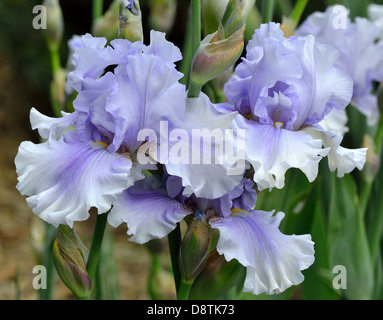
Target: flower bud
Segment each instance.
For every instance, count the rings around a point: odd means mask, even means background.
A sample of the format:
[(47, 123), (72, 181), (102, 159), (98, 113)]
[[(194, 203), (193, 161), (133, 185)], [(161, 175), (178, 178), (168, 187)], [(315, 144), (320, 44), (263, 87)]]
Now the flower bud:
[(53, 259), (58, 274), (63, 282), (74, 294), (78, 298), (84, 298), (90, 295), (91, 289), (91, 281), (87, 272), (85, 260), (87, 255), (87, 250), (75, 233), (74, 230), (65, 225), (60, 225), (58, 229), (57, 239), (56, 240), (53, 247)]
[(179, 259), (180, 270), (183, 280), (190, 281), (194, 280), (204, 267), (206, 262), (206, 258), (209, 251), (212, 235), (211, 227), (207, 222), (194, 218), (193, 218), (189, 225), (184, 237), (180, 250)]
[(284, 36), (287, 38), (288, 38), (293, 35), (294, 35), (298, 22), (293, 20), (289, 17), (282, 16), (282, 23), (280, 27), (280, 29), (284, 32)]
[[(215, 32), (221, 20), (225, 20), (229, 18), (229, 15), (224, 18), (225, 13), (229, 14), (231, 11), (227, 11), (229, 6), (232, 10), (235, 5), (239, 6), (242, 3), (244, 3), (247, 17), (246, 21), (246, 25), (250, 24), (253, 25), (254, 15), (254, 10), (256, 10), (255, 4), (255, 0), (238, 1), (220, 0), (221, 1), (213, 0), (202, 0), (202, 6), (203, 26), (204, 34), (210, 34)], [(252, 36), (256, 28), (254, 27), (251, 32), (251, 36)], [(257, 20), (257, 27), (260, 24)], [(234, 18), (232, 16), (231, 20)], [(243, 11), (240, 12), (243, 14)]]
[(223, 255), (219, 255), (215, 248), (207, 258), (206, 266), (202, 272), (198, 275), (193, 284), (189, 296), (189, 300), (212, 300), (222, 298), (222, 295), (239, 283), (243, 282), (246, 274), (246, 268), (240, 264), (237, 260), (233, 259), (228, 262), (225, 259)]
[(376, 147), (374, 142), (370, 135), (366, 134), (365, 134), (363, 139), (363, 143), (362, 147), (367, 149), (366, 162), (363, 171), (363, 176), (366, 181), (372, 182), (375, 178), (379, 170), (380, 166), (380, 159), (378, 155), (376, 153)]
[(246, 9), (246, 0), (230, 0), (227, 5), (226, 9), (222, 18), (221, 23), (224, 29), (224, 37), (227, 38), (245, 26), (247, 14)]
[(64, 29), (64, 21), (62, 11), (58, 0), (44, 0), (43, 4), (46, 9), (47, 19), (47, 28), (44, 32), (48, 47), (52, 51), (58, 50), (60, 46), (62, 40)]
[(92, 35), (96, 37), (105, 37), (110, 41), (117, 38), (119, 30), (119, 0), (114, 0), (111, 4), (108, 9), (103, 16), (96, 20), (92, 30)]
[(202, 0), (201, 5), (202, 9), (203, 27), (204, 34), (207, 35), (215, 32), (219, 24), (227, 6), (228, 0), (223, 0), (219, 1), (213, 0)]
[(132, 42), (139, 41), (143, 41), (143, 33), (141, 13), (139, 2), (138, 0), (121, 0), (119, 6), (119, 38), (127, 39)]
[(65, 69), (61, 68), (60, 68), (53, 74), (53, 78), (50, 87), (50, 91), (52, 102), (58, 109), (62, 109), (64, 107), (66, 98), (65, 95), (65, 88), (67, 76), (67, 73)]
[(177, 0), (152, 0), (149, 2), (150, 8), (150, 14), (149, 21), (152, 29), (164, 32), (168, 32), (172, 27), (174, 23), (176, 15), (177, 7)]
[(243, 50), (244, 46), (244, 36), (246, 16), (246, 0), (230, 0), (223, 17), (216, 32), (205, 37), (195, 55), (192, 63), (191, 76), (191, 80), (196, 84), (201, 86), (210, 80), (214, 78), (223, 72), (236, 62)]

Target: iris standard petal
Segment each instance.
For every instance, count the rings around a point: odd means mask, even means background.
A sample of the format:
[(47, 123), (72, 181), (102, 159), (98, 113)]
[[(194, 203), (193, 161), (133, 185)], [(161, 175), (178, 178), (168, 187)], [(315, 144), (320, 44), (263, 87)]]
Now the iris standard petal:
[(185, 187), (183, 193), (186, 197), (194, 193), (198, 197), (209, 199), (219, 198), (228, 192), (232, 190), (241, 183), (243, 173), (245, 169), (244, 162), (244, 157), (237, 162), (227, 161), (228, 157), (225, 153), (228, 142), (225, 129), (231, 129), (231, 122), (237, 112), (227, 113), (221, 113), (217, 111), (207, 96), (202, 93), (199, 98), (195, 98), (187, 99), (186, 108), (185, 124), (178, 140), (175, 132), (169, 144), (169, 157), (166, 162), (166, 168), (168, 173), (182, 178), (182, 185)]
[[(335, 63), (336, 67), (348, 73), (351, 77), (353, 81), (353, 87), (352, 104), (367, 116), (369, 125), (375, 125), (379, 118), (375, 116), (379, 111), (376, 101), (366, 98), (370, 95), (373, 88), (373, 81), (381, 82), (383, 79), (383, 44), (377, 42), (380, 35), (379, 27), (372, 22), (364, 18), (356, 17), (354, 22), (349, 19), (349, 10), (340, 6), (330, 6), (323, 12), (315, 12), (306, 19), (296, 31), (296, 35), (300, 36), (313, 35), (319, 43), (330, 45), (339, 52), (339, 57)], [(323, 83), (327, 86), (327, 80)]]

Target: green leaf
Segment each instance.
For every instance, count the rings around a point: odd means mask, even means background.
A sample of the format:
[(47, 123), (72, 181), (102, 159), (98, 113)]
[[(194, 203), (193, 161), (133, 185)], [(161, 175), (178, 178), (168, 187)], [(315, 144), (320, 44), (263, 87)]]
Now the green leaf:
[(382, 254), (380, 251), (378, 254), (378, 258), (376, 262), (375, 271), (375, 284), (373, 300), (382, 300), (383, 298), (383, 263)]
[(257, 203), (256, 208), (260, 210), (269, 211), (273, 210), (285, 212), (287, 214), (295, 209), (299, 208), (307, 196), (312, 186), (305, 175), (299, 170), (294, 168), (290, 168), (286, 173), (285, 178), (285, 186), (281, 189), (274, 188), (270, 191), (266, 189), (262, 191), (257, 193)]
[(347, 273), (347, 278), (346, 289), (341, 290), (346, 299), (370, 299), (372, 295), (374, 280), (373, 270), (371, 260), (364, 222), (359, 207), (356, 184), (351, 175), (347, 175), (341, 179), (337, 179), (333, 173), (331, 178), (331, 195), (329, 213), (329, 232), (328, 236), (329, 250), (329, 265), (331, 270), (338, 265), (344, 266)]
[[(324, 273), (329, 274), (328, 249), (327, 237), (326, 216), (321, 195), (321, 191), (322, 181), (318, 181), (309, 198), (312, 202), (314, 206), (313, 217), (311, 229), (311, 233), (312, 239), (315, 244), (314, 246), (315, 252), (315, 261), (311, 267), (304, 271), (305, 279), (302, 285), (302, 297), (306, 300), (331, 300), (338, 299), (339, 295), (335, 292), (327, 278), (323, 277)], [(309, 211), (311, 206), (306, 206), (306, 210), (302, 210), (302, 215), (310, 215)]]
[(116, 261), (114, 246), (114, 240), (112, 230), (106, 227), (103, 240), (100, 251), (100, 258), (97, 266), (95, 278), (96, 293), (95, 298), (98, 300), (115, 300), (119, 299), (119, 292), (118, 271)]

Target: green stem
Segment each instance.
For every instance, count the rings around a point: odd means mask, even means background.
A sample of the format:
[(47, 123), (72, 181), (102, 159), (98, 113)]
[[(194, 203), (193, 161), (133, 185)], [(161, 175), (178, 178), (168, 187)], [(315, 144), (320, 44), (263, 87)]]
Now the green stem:
[(49, 47), (50, 57), (51, 66), (53, 77), (50, 87), (50, 96), (52, 111), (53, 111), (55, 116), (57, 117), (61, 117), (62, 116), (61, 111), (61, 107), (56, 96), (55, 87), (55, 83), (57, 75), (58, 77), (58, 73), (61, 69), (61, 66), (59, 50), (58, 48), (53, 48)]
[(184, 77), (179, 81), (184, 85), (188, 86), (188, 82), (190, 73), (190, 68), (192, 60), (191, 39), (191, 24), (190, 17), (186, 28), (186, 33), (184, 39), (184, 43), (182, 53), (183, 58), (180, 62), (179, 68), (180, 72), (184, 74)]
[(373, 184), (373, 180), (371, 181), (366, 181), (361, 192), (360, 199), (360, 207), (362, 216), (365, 216), (366, 211), (372, 189)]
[(93, 0), (92, 11), (92, 25), (93, 27), (97, 19), (101, 17), (103, 14), (103, 0)]
[(50, 57), (52, 73), (54, 74), (58, 72), (61, 68), (60, 56), (58, 48), (51, 48), (49, 49), (50, 53)]
[(379, 123), (379, 124), (375, 137), (375, 149), (379, 157), (381, 156), (382, 150), (381, 150), (383, 139), (383, 118), (382, 118)]
[[(191, 20), (191, 52), (193, 58), (200, 45), (201, 41), (201, 0), (191, 0), (191, 9), (192, 13)], [(194, 98), (198, 97), (202, 88), (201, 86), (197, 85), (189, 78), (188, 98)]]
[(262, 22), (265, 23), (271, 22), (273, 19), (274, 0), (263, 0), (262, 3)]
[(295, 6), (291, 15), (291, 18), (294, 22), (298, 23), (299, 22), (304, 11), (308, 2), (308, 0), (298, 0)]
[[(369, 180), (364, 183), (360, 198), (360, 206), (362, 215), (365, 215), (366, 210), (369, 202), (373, 184), (374, 180)], [(374, 139), (375, 145), (376, 154), (381, 158), (382, 153), (383, 131), (383, 119), (381, 119)]]
[(190, 98), (198, 98), (202, 87), (194, 82), (190, 79), (189, 80), (188, 94), (187, 97)]
[(378, 252), (380, 241), (382, 236), (383, 218), (383, 197), (379, 194), (383, 189), (383, 168), (381, 168), (381, 172), (379, 178), (378, 188), (379, 196), (377, 197), (378, 201), (374, 211), (373, 222), (370, 240), (370, 249), (373, 265), (375, 265), (376, 260), (378, 256)]
[(55, 116), (59, 118), (60, 117), (62, 117), (61, 110), (61, 108), (57, 99), (55, 92), (55, 85), (54, 81), (56, 80), (52, 80), (50, 87), (50, 98), (52, 110)]
[(103, 238), (107, 220), (107, 213), (109, 212), (97, 215), (96, 223), (95, 224), (93, 236), (86, 267), (90, 279), (92, 283), (94, 282), (100, 251)]
[(201, 0), (192, 0), (191, 3), (191, 10), (192, 14), (191, 21), (191, 31), (192, 53), (193, 58), (198, 49), (200, 45), (201, 39)]
[(193, 282), (194, 281), (187, 281), (183, 279), (182, 278), (177, 298), (179, 299), (177, 300), (188, 300), (190, 292)]
[(163, 298), (157, 286), (155, 281), (158, 276), (161, 269), (161, 256), (160, 254), (152, 253), (151, 256), (151, 265), (148, 277), (148, 292), (152, 300), (158, 300), (163, 299)]
[(177, 227), (171, 232), (168, 235), (169, 248), (173, 273), (175, 284), (177, 295), (179, 290), (181, 281), (181, 277), (178, 263), (178, 259), (181, 243), (182, 242), (181, 235), (180, 225), (181, 224), (177, 223)]
[[(377, 199), (377, 204), (374, 211), (373, 221), (374, 221), (372, 228), (370, 242), (370, 246), (373, 264), (374, 262), (375, 264), (378, 254), (379, 245), (382, 234), (383, 216), (383, 198), (381, 195), (383, 188), (383, 167), (381, 167), (378, 174), (376, 181), (378, 186)], [(375, 142), (376, 152), (380, 159), (382, 154), (383, 126), (383, 118), (379, 121), (379, 125), (375, 137)], [(366, 209), (368, 201), (369, 200), (372, 188), (372, 180), (368, 187), (368, 198), (366, 195), (365, 205), (365, 209)]]
[(53, 244), (57, 236), (57, 228), (56, 228), (49, 224), (46, 224), (46, 239), (44, 248), (43, 263), (47, 271), (47, 277), (46, 281), (47, 287), (46, 289), (40, 289), (40, 300), (52, 300), (53, 294), (54, 282), (54, 278), (55, 272), (54, 274), (53, 250)]

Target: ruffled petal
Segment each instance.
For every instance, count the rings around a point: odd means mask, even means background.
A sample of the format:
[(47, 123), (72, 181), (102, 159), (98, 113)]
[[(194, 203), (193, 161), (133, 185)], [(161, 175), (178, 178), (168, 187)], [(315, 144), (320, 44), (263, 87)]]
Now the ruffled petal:
[(315, 139), (321, 139), (324, 146), (330, 149), (328, 156), (328, 160), (330, 171), (334, 171), (337, 170), (337, 177), (341, 177), (357, 168), (361, 171), (366, 161), (367, 148), (350, 149), (340, 146), (340, 145), (344, 137), (339, 136), (334, 133), (329, 131), (325, 131), (319, 128), (315, 127), (308, 127), (302, 130), (308, 133)]
[(74, 221), (84, 221), (89, 216), (88, 211), (91, 207), (96, 207), (100, 213), (108, 211), (118, 195), (125, 189), (134, 183), (130, 176), (131, 160), (124, 155), (112, 154), (105, 150), (103, 143), (85, 143), (72, 141), (68, 143), (63, 140), (58, 141), (50, 140), (41, 144), (34, 144), (28, 141), (21, 143), (18, 154), (15, 159), (16, 169), (18, 176), (18, 182), (17, 187), (21, 194), (29, 196), (26, 200), (34, 213), (44, 220), (56, 226), (60, 224), (66, 224), (72, 227)]
[(326, 115), (322, 121), (318, 123), (318, 125), (327, 131), (331, 131), (335, 133), (340, 136), (342, 136), (349, 131), (349, 129), (346, 125), (348, 121), (348, 117), (346, 111), (346, 110), (333, 109), (328, 115)]
[[(207, 96), (202, 93), (199, 98), (187, 99), (185, 125), (180, 133), (184, 133), (183, 138), (174, 142), (170, 141), (169, 146), (169, 159), (162, 158), (160, 162), (166, 163), (167, 172), (171, 175), (181, 177), (184, 188), (183, 195), (188, 196), (194, 193), (197, 197), (209, 199), (219, 198), (228, 192), (232, 190), (241, 183), (243, 171), (245, 170), (244, 159), (241, 163), (229, 161), (223, 151), (225, 147), (225, 129), (230, 129), (230, 124), (236, 113), (221, 113), (217, 111)], [(182, 155), (178, 158), (175, 150), (180, 150)]]
[(143, 52), (146, 54), (152, 54), (161, 58), (171, 64), (173, 64), (178, 61), (182, 59), (182, 55), (180, 49), (170, 42), (165, 39), (165, 33), (151, 30), (150, 35), (150, 42), (149, 46), (143, 48)]
[(269, 38), (264, 41), (263, 48), (264, 55), (257, 65), (254, 75), (253, 75), (248, 95), (252, 110), (252, 115), (262, 118), (268, 118), (269, 116), (268, 111), (264, 102), (264, 98), (268, 97), (269, 93), (269, 89), (274, 87), (279, 82), (288, 84), (292, 83), (296, 80), (302, 78), (302, 69), (301, 64), (298, 58), (291, 49), (290, 45), (285, 45), (288, 41), (288, 39), (281, 39)]
[[(296, 35), (302, 36), (307, 35), (313, 35), (318, 42), (329, 45), (337, 50), (341, 56), (336, 60), (335, 66), (349, 74), (353, 81), (353, 93), (352, 97), (354, 106), (367, 116), (369, 125), (377, 124), (374, 117), (379, 111), (377, 105), (369, 97), (373, 88), (373, 80), (380, 82), (383, 80), (383, 47), (381, 43), (377, 43), (380, 33), (379, 27), (372, 22), (364, 18), (356, 17), (353, 23), (349, 17), (349, 10), (346, 10), (340, 6), (329, 6), (325, 12), (316, 12), (310, 15), (301, 25), (296, 31)], [(321, 83), (326, 87), (335, 85), (335, 81), (328, 81), (329, 77), (325, 74), (325, 80)], [(333, 25), (340, 21), (342, 25)], [(339, 14), (342, 14), (342, 19), (339, 19)], [(334, 87), (334, 93), (338, 90)], [(321, 72), (321, 68), (319, 68), (319, 75)], [(338, 83), (342, 86), (342, 81)], [(344, 10), (343, 13), (339, 10)]]
[(141, 244), (153, 239), (162, 238), (175, 229), (177, 223), (181, 221), (186, 215), (190, 214), (189, 210), (176, 200), (172, 199), (165, 193), (160, 190), (156, 190), (150, 178), (148, 181), (138, 181), (134, 186), (123, 192), (123, 193), (114, 204), (112, 209), (108, 216), (108, 221), (112, 226), (116, 227), (122, 223), (127, 223), (128, 227), (127, 235), (133, 235), (128, 239), (130, 241)]
[(300, 107), (297, 115), (297, 119), (294, 124), (294, 129), (297, 130), (303, 125), (316, 123), (322, 120), (324, 116), (330, 112), (333, 108), (344, 109), (351, 101), (353, 90), (353, 82), (349, 74), (341, 69), (334, 67), (335, 61), (339, 58), (339, 53), (331, 47), (327, 45), (316, 43), (314, 37), (310, 35), (306, 37), (297, 38), (295, 42), (296, 46), (296, 53), (302, 65), (303, 71), (303, 77), (294, 82), (294, 86), (300, 99)]
[(68, 74), (68, 85), (78, 92), (82, 90), (82, 82), (87, 79), (97, 79), (108, 65), (117, 64), (116, 56), (115, 53), (111, 47), (105, 47), (107, 42), (106, 38), (102, 38), (94, 37), (89, 34), (82, 36), (82, 48), (78, 48), (74, 53), (72, 62), (76, 69)]
[(209, 223), (213, 228), (217, 228), (220, 233), (217, 245), (217, 251), (225, 256), (226, 261), (234, 259), (238, 260), (241, 264), (247, 268), (246, 277), (244, 285), (244, 291), (256, 294), (264, 293), (271, 294), (282, 292), (291, 286), (296, 285), (302, 282), (304, 277), (300, 271), (308, 268), (314, 261), (314, 250), (310, 235), (286, 235), (280, 232), (279, 227), (280, 223), (284, 216), (284, 213), (280, 212), (273, 216), (273, 212), (255, 211), (235, 211), (231, 216), (224, 218), (217, 218), (211, 219)]
[(246, 134), (244, 138), (246, 146), (246, 159), (252, 164), (255, 171), (254, 180), (257, 184), (259, 190), (276, 187), (281, 189), (284, 185), (284, 180), (285, 172), (290, 168), (298, 168), (304, 172), (310, 182), (316, 178), (318, 171), (318, 162), (328, 153), (329, 149), (322, 149), (322, 140), (316, 139), (315, 141), (310, 135), (300, 131), (293, 131), (282, 129), (269, 125), (261, 125), (251, 120), (247, 120), (241, 116), (237, 116), (234, 121), (234, 127), (245, 129)]
[(47, 139), (50, 137), (57, 140), (66, 131), (74, 128), (75, 123), (77, 115), (74, 113), (70, 114), (68, 113), (62, 112), (63, 117), (59, 118), (54, 118), (46, 116), (42, 114), (33, 107), (30, 112), (30, 119), (31, 125), (33, 130), (38, 129), (39, 134), (43, 139)]
[[(149, 129), (154, 130), (158, 138), (160, 135), (160, 122), (165, 120), (170, 130), (175, 127), (182, 127), (184, 119), (185, 97), (185, 88), (177, 81), (183, 76), (173, 68), (169, 66), (161, 59), (153, 55), (136, 55), (128, 58), (129, 62), (125, 67), (124, 74), (121, 71), (116, 78), (116, 84), (118, 89), (107, 97), (104, 106), (98, 109), (105, 111), (113, 121), (113, 128), (114, 138), (113, 143), (109, 146), (109, 151), (113, 152), (117, 150), (123, 142), (130, 152), (135, 152), (142, 142), (136, 140), (140, 130), (145, 129)], [(103, 121), (103, 117), (98, 117), (99, 120), (97, 124), (102, 125)]]

